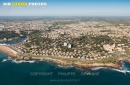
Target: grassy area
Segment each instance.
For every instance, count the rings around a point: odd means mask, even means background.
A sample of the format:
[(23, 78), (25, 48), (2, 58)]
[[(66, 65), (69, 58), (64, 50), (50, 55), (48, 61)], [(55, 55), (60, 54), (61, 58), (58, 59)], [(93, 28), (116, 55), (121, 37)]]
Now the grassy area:
[(115, 58), (108, 58), (100, 60), (100, 63), (115, 63), (117, 59)]
[(74, 59), (70, 58), (64, 58), (60, 57), (48, 56), (37, 55), (27, 54), (21, 54), (19, 55), (26, 57), (24, 56), (28, 57), (26, 56), (30, 57), (31, 55), (31, 57), (42, 58), (47, 58), (58, 59), (69, 62), (75, 62), (88, 63), (115, 63), (117, 59), (118, 58), (109, 58), (98, 60), (84, 60), (73, 58)]

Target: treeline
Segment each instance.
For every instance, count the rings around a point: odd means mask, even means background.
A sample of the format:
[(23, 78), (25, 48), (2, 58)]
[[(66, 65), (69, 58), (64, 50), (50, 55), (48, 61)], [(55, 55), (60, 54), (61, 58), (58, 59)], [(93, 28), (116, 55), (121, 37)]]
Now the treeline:
[(40, 33), (40, 31), (38, 30), (27, 30), (23, 31), (20, 31), (20, 35), (21, 34), (24, 36), (29, 36), (30, 35), (31, 36), (33, 34)]
[(21, 36), (19, 34), (14, 32), (15, 31), (0, 31), (0, 39), (8, 38), (19, 37)]

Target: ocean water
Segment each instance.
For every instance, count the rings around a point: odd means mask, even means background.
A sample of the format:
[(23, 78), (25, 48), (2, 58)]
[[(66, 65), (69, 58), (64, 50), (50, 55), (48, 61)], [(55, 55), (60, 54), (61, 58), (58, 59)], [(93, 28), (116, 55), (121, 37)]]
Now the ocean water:
[(122, 70), (112, 69), (99, 67), (97, 68), (88, 69), (81, 71), (77, 69), (74, 67), (62, 67), (52, 62), (40, 61), (27, 61), (29, 62), (23, 61), (17, 61), (14, 59), (10, 58), (7, 54), (0, 52), (0, 85), (130, 85), (130, 63), (126, 62), (122, 62), (123, 67)]

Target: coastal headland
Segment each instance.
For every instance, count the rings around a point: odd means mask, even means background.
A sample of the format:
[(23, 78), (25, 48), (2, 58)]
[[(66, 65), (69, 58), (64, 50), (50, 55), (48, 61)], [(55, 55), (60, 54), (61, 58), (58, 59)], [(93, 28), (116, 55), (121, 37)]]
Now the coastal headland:
[(39, 54), (39, 56), (31, 54), (25, 54), (19, 53), (11, 48), (9, 45), (4, 44), (0, 44), (0, 51), (2, 51), (6, 53), (12, 57), (13, 58), (14, 58), (19, 61), (20, 60), (27, 60), (25, 61), (32, 60), (42, 60), (50, 62), (54, 62), (62, 66), (71, 66), (73, 65), (77, 68), (82, 70), (83, 69), (97, 67), (107, 67), (119, 69), (121, 68), (121, 66), (120, 62), (123, 61), (129, 61), (130, 63), (130, 58), (128, 57), (127, 57), (111, 58), (99, 60), (90, 60), (92, 61), (84, 60), (79, 60), (72, 58), (74, 59), (62, 58), (61, 58), (53, 56), (40, 56)]

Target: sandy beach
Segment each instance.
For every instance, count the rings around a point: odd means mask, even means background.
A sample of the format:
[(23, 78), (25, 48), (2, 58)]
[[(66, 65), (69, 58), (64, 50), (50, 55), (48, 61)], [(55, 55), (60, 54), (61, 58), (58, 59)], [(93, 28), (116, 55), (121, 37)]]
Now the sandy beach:
[(11, 56), (12, 57), (16, 57), (17, 56), (17, 52), (10, 48), (8, 45), (4, 44), (0, 44), (0, 51), (4, 52)]

